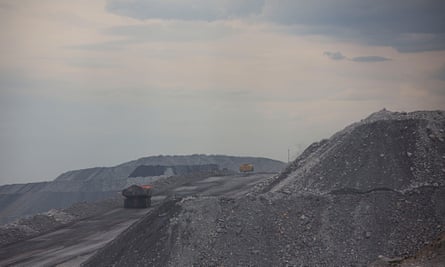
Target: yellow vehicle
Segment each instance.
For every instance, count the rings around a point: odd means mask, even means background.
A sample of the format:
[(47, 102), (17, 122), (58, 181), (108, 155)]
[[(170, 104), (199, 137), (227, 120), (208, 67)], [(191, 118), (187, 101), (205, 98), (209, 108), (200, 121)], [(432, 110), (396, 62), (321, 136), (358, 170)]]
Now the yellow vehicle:
[(240, 172), (244, 173), (248, 172), (252, 172), (254, 171), (254, 167), (253, 164), (244, 164), (240, 165), (240, 169), (239, 167)]

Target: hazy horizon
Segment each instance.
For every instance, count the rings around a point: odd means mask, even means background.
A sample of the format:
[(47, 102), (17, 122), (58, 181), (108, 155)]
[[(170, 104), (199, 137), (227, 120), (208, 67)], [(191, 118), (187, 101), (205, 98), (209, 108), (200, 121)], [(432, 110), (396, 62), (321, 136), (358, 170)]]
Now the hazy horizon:
[(436, 0), (356, 1), (349, 0), (317, 1), (261, 0), (234, 1), (174, 0), (130, 0), (70, 1), (64, 0), (20, 1), (0, 0), (0, 56), (0, 184), (5, 184), (52, 180), (65, 171), (100, 166), (112, 166), (146, 156), (162, 155), (216, 154), (266, 157), (287, 162), (288, 148), (293, 158), (311, 143), (330, 136), (348, 125), (384, 108), (392, 111), (445, 110), (445, 2)]

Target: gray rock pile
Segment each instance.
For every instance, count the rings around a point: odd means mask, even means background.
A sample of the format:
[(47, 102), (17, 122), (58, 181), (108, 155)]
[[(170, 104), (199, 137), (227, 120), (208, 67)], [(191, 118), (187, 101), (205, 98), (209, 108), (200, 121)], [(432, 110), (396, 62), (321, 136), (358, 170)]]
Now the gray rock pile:
[(416, 251), (427, 245), (445, 230), (445, 111), (394, 113), (384, 110), (352, 125), (328, 139), (311, 145), (283, 172), (260, 183), (243, 197), (234, 199), (205, 197), (170, 200), (124, 233), (88, 261), (85, 266), (144, 266), (148, 265), (165, 266), (366, 266), (381, 258), (392, 264), (415, 255)]
[(363, 121), (354, 124), (339, 132), (330, 138), (313, 144), (289, 166), (281, 175), (270, 181), (269, 185), (262, 188), (262, 192), (269, 192), (291, 191), (295, 193), (310, 192), (318, 194), (322, 194), (337, 190), (351, 190), (359, 192), (364, 192), (378, 188), (384, 188), (400, 192), (409, 191), (422, 186), (445, 186), (445, 112), (441, 111), (402, 113), (394, 113), (384, 110), (373, 114)]

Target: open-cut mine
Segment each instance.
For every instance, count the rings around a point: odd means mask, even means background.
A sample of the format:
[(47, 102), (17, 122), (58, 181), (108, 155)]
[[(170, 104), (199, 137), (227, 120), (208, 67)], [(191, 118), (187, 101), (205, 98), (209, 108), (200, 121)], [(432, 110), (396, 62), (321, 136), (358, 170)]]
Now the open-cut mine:
[[(4, 243), (0, 255), (0, 265), (82, 264), (86, 266), (444, 266), (445, 188), (445, 111), (424, 111), (401, 113), (382, 110), (359, 122), (353, 124), (329, 138), (311, 145), (295, 160), (279, 173), (228, 173), (167, 176), (153, 180), (152, 205), (149, 209), (122, 209), (123, 199), (118, 197), (90, 215), (58, 224), (54, 229), (36, 237), (14, 242), (14, 234)], [(157, 166), (140, 170), (162, 172), (168, 168)], [(99, 225), (103, 225), (103, 235), (90, 235)], [(59, 210), (58, 214), (74, 217), (72, 210)], [(40, 216), (57, 220), (56, 212)], [(29, 218), (27, 224), (31, 225), (36, 218)], [(15, 226), (18, 230), (26, 221)], [(68, 236), (76, 241), (70, 243)]]

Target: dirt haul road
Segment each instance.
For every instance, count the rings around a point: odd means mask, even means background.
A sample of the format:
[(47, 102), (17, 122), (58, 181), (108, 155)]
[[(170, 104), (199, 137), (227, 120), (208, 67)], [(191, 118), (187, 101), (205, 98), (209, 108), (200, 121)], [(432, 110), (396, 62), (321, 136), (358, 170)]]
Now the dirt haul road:
[(110, 241), (117, 235), (149, 211), (146, 209), (140, 210), (116, 209), (105, 214), (80, 221), (74, 224), (52, 232), (27, 240), (9, 245), (1, 249), (0, 254), (0, 266), (16, 265), (23, 266), (52, 266), (64, 263), (68, 266), (75, 266), (88, 257), (98, 249)]
[[(120, 208), (111, 210), (101, 215), (95, 216), (40, 236), (3, 247), (0, 251), (0, 266), (78, 266), (93, 255), (96, 251), (115, 238), (119, 234), (152, 210), (148, 209), (137, 210)], [(160, 181), (158, 188), (163, 189), (153, 196), (153, 206), (158, 205), (162, 199), (172, 194), (183, 197), (188, 195), (221, 196), (236, 197), (244, 194), (255, 185), (273, 174), (252, 174), (250, 175), (240, 175), (209, 177), (167, 178), (165, 182)]]

